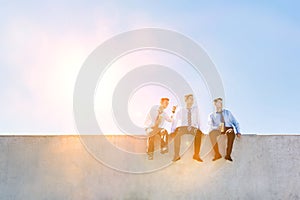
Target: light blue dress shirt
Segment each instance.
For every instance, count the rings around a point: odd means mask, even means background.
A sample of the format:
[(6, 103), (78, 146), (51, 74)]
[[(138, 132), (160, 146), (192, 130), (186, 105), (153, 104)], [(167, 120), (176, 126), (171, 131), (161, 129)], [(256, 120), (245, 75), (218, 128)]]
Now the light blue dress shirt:
[[(240, 133), (240, 127), (238, 122), (229, 110), (223, 109), (222, 111), (224, 118), (225, 123), (225, 127), (231, 127), (235, 128), (236, 132), (236, 133)], [(218, 129), (221, 122), (221, 113), (214, 112), (209, 115), (209, 117), (208, 122), (210, 127), (210, 131)]]

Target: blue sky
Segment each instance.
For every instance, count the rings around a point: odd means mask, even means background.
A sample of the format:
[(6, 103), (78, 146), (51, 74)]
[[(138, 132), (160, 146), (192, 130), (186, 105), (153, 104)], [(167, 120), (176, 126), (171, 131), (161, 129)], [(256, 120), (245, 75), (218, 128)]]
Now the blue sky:
[(300, 49), (300, 26), (299, 1), (191, 1), (187, 2), (179, 1), (111, 1), (107, 2), (95, 1), (46, 1), (42, 3), (38, 1), (2, 1), (0, 11), (0, 83), (1, 95), (0, 108), (2, 112), (0, 119), (0, 133), (18, 133), (29, 132), (33, 133), (66, 132), (74, 132), (74, 125), (72, 111), (72, 92), (77, 73), (86, 57), (102, 42), (116, 34), (134, 29), (148, 27), (156, 27), (174, 30), (190, 37), (204, 48), (215, 64), (222, 77), (226, 94), (226, 105), (236, 116), (240, 122), (243, 133), (300, 133), (298, 122), (300, 107), (299, 81), (300, 67), (299, 53)]

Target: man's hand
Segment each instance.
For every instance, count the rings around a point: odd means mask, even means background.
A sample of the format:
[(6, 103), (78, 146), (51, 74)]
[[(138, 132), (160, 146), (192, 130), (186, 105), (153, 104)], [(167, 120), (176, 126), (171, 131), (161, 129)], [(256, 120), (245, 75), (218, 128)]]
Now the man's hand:
[(176, 106), (173, 106), (172, 109), (172, 113), (174, 114), (177, 108), (177, 104)]
[(236, 134), (238, 138), (241, 138), (241, 133), (238, 133)]
[(152, 128), (146, 128), (146, 132), (148, 135), (154, 130)]
[[(222, 131), (220, 130), (222, 130), (222, 126), (224, 125), (220, 124), (218, 127), (218, 130)], [(230, 129), (229, 128), (229, 130), (230, 130)]]

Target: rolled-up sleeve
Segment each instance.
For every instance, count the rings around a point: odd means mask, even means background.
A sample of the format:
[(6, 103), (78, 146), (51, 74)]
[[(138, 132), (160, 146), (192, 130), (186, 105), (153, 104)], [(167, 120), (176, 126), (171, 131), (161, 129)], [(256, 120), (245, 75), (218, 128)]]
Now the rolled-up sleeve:
[(144, 127), (145, 129), (149, 128), (153, 125), (153, 121), (155, 114), (155, 107), (152, 107), (149, 111), (147, 115), (145, 120)]
[(177, 112), (174, 116), (173, 121), (171, 127), (171, 132), (174, 132), (177, 127), (178, 120), (181, 116), (181, 110)]
[(240, 127), (239, 123), (230, 111), (229, 114), (231, 122), (235, 128), (236, 130), (236, 134), (239, 133), (240, 133)]
[(208, 118), (208, 121), (209, 131), (218, 129), (218, 125), (214, 124), (213, 115), (214, 114), (210, 114)]

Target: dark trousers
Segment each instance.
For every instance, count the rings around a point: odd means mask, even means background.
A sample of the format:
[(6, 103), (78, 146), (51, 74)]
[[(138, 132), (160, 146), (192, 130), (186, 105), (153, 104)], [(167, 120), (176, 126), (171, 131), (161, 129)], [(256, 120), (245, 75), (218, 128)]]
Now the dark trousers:
[(181, 138), (182, 135), (187, 134), (191, 134), (195, 136), (194, 141), (194, 155), (199, 155), (200, 151), (201, 139), (203, 133), (198, 129), (193, 127), (192, 126), (190, 130), (189, 131), (188, 126), (183, 126), (176, 128), (176, 129), (173, 134), (174, 134), (174, 153), (175, 157), (178, 157), (180, 152)]
[(220, 154), (219, 151), (217, 139), (217, 137), (221, 135), (221, 134), (226, 134), (227, 136), (227, 143), (226, 156), (230, 156), (232, 151), (234, 139), (235, 139), (235, 133), (233, 128), (231, 127), (225, 127), (224, 133), (220, 133), (222, 132), (219, 130), (212, 130), (209, 134), (210, 139), (216, 156)]
[(166, 130), (162, 128), (159, 128), (157, 129), (153, 132), (150, 134), (149, 135), (147, 141), (147, 153), (153, 153), (154, 151), (154, 141), (157, 134), (160, 136), (160, 145), (161, 149), (165, 147), (168, 148), (168, 134), (167, 130)]

